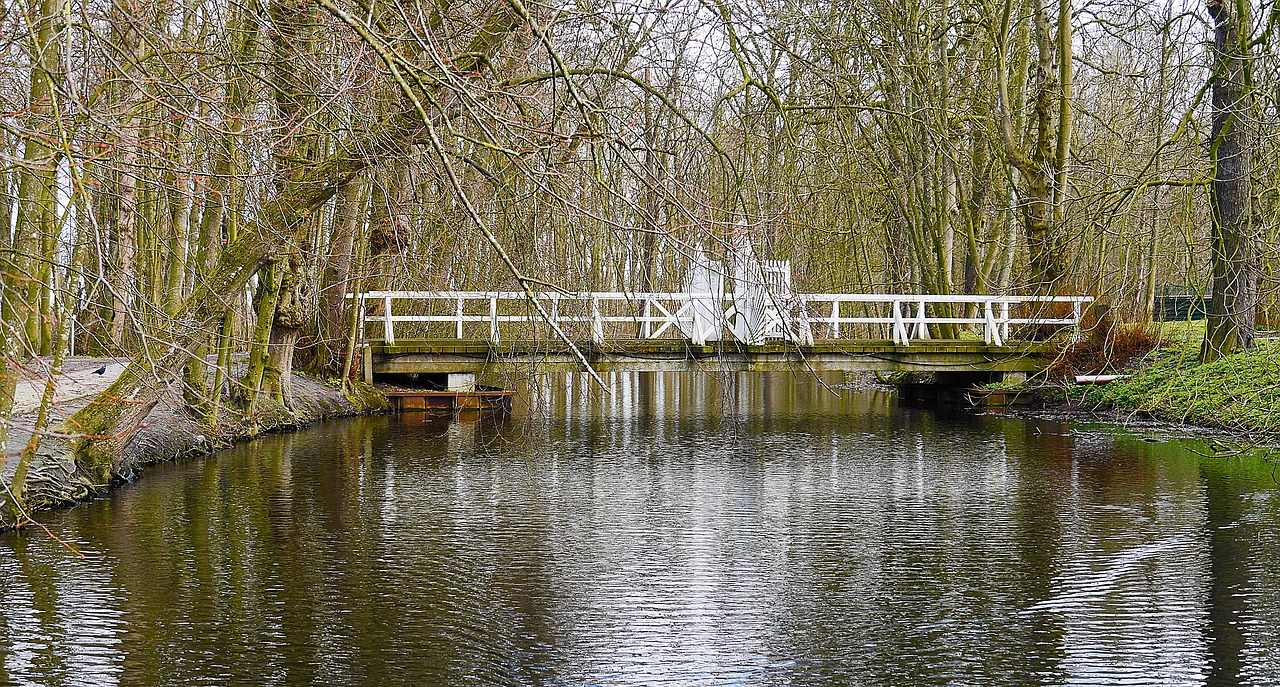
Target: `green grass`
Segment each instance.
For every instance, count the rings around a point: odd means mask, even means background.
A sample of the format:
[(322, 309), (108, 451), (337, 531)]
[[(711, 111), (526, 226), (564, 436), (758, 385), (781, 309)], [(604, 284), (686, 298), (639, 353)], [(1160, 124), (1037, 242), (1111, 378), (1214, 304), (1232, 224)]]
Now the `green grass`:
[(1082, 398), (1084, 405), (1137, 412), (1163, 420), (1213, 427), (1251, 436), (1280, 437), (1280, 341), (1264, 341), (1254, 350), (1227, 357), (1205, 366), (1198, 363), (1199, 343), (1203, 324), (1172, 323), (1185, 329), (1171, 328), (1165, 345), (1146, 357), (1129, 378), (1093, 387), (1078, 387), (1069, 391), (1069, 397)]
[(1159, 323), (1161, 341), (1166, 345), (1175, 346), (1194, 344), (1197, 348), (1205, 333), (1205, 320), (1183, 321), (1163, 322)]

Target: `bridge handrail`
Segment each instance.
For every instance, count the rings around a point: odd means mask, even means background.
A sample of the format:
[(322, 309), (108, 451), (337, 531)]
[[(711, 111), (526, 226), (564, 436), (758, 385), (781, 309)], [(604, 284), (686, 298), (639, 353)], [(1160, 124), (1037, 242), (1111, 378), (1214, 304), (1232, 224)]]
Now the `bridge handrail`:
[[(929, 324), (965, 324), (982, 326), (986, 343), (1001, 346), (1008, 338), (1010, 325), (1032, 324), (1070, 326), (1080, 325), (1084, 305), (1095, 300), (1090, 296), (883, 294), (792, 294), (795, 301), (804, 305), (795, 319), (803, 319), (806, 336), (812, 324), (826, 324), (832, 338), (839, 338), (841, 324), (891, 324), (891, 339), (904, 347), (913, 339), (930, 339)], [(734, 293), (638, 292), (551, 292), (537, 293), (538, 298), (552, 303), (552, 317), (558, 322), (591, 323), (593, 340), (603, 342), (606, 323), (629, 323), (641, 327), (641, 338), (658, 338), (671, 329), (689, 333), (694, 342), (702, 345), (713, 331), (722, 330), (734, 312)], [(462, 338), (464, 323), (489, 323), (489, 341), (500, 341), (500, 324), (542, 322), (540, 314), (498, 314), (499, 301), (525, 301), (524, 291), (373, 291), (345, 296), (360, 299), (360, 331), (363, 336), (365, 322), (383, 322), (383, 341), (395, 345), (395, 322), (454, 323), (457, 340)], [(394, 300), (439, 300), (455, 302), (455, 312), (447, 315), (396, 315), (391, 311)], [(1010, 306), (1031, 303), (1071, 303), (1072, 314), (1061, 317), (1011, 317)], [(982, 313), (974, 317), (928, 315), (926, 305), (981, 305)], [(883, 316), (843, 316), (840, 311), (841, 304), (876, 304), (890, 304), (890, 312)], [(643, 314), (605, 315), (600, 312), (600, 302), (619, 301), (643, 305)], [(731, 303), (727, 311), (717, 307), (714, 323), (700, 321), (698, 309), (692, 307), (696, 302)], [(590, 314), (559, 314), (558, 305), (565, 301), (577, 301), (591, 307)], [(488, 314), (464, 313), (465, 301), (490, 301)], [(830, 316), (815, 316), (808, 313), (809, 305), (830, 303)], [(370, 315), (365, 311), (368, 302), (381, 302), (385, 315)], [(795, 341), (795, 332), (783, 335)], [(774, 321), (772, 327), (790, 323)]]
[[(837, 300), (859, 302), (888, 302), (893, 301), (939, 303), (979, 303), (987, 301), (1017, 303), (1042, 302), (1088, 303), (1095, 299), (1091, 296), (983, 295), (960, 294), (948, 295), (926, 294), (877, 294), (795, 293), (796, 298), (808, 301), (826, 301)], [(386, 297), (409, 299), (479, 300), (496, 297), (502, 300), (522, 300), (526, 298), (524, 291), (368, 291), (360, 294), (346, 293), (346, 298), (352, 298), (359, 295), (365, 299), (382, 299)], [(719, 294), (708, 292), (632, 292), (598, 291), (568, 292), (548, 291), (535, 294), (540, 298), (582, 299), (597, 298), (613, 300), (678, 299), (719, 295), (724, 300), (731, 300), (734, 295), (730, 292)]]

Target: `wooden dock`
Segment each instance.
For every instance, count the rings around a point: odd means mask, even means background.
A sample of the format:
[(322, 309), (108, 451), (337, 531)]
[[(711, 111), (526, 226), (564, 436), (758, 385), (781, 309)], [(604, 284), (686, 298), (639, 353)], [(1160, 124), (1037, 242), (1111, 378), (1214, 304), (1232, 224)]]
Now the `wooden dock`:
[(517, 392), (508, 390), (444, 391), (426, 390), (396, 390), (384, 392), (396, 412), (410, 411), (451, 412), (460, 410), (506, 412), (510, 411), (512, 400)]

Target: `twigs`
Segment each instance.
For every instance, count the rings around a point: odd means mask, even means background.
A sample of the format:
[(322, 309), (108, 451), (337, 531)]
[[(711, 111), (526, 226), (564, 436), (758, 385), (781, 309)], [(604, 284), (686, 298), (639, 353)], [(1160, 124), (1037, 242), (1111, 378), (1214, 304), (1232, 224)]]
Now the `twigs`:
[(9, 495), (9, 502), (19, 513), (21, 517), (14, 525), (14, 528), (19, 530), (29, 524), (34, 524), (39, 527), (52, 539), (82, 559), (86, 558), (85, 554), (75, 548), (52, 532), (47, 526), (31, 517), (18, 501), (8, 485), (4, 480), (0, 480), (0, 483)]

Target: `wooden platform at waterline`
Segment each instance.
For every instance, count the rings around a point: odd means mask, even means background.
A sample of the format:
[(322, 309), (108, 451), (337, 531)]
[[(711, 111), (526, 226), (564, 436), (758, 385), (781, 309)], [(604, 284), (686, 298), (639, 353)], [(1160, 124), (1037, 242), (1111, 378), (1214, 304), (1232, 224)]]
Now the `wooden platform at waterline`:
[(496, 389), (461, 391), (433, 390), (401, 390), (383, 391), (393, 410), (398, 412), (415, 410), (455, 412), (462, 411), (489, 411), (506, 412), (510, 411), (516, 391)]

